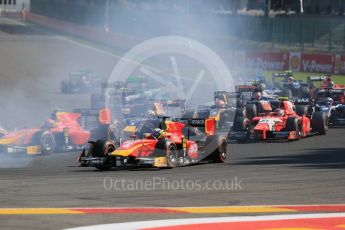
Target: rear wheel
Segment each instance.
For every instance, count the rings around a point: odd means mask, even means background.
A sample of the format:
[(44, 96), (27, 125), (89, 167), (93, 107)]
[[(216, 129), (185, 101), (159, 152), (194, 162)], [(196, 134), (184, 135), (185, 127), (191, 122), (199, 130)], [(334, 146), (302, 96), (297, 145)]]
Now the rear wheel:
[(63, 80), (61, 83), (61, 93), (66, 94), (68, 94), (70, 92), (69, 87), (69, 85), (67, 81)]
[(298, 114), (300, 116), (307, 115), (308, 111), (308, 106), (302, 105), (296, 105), (295, 108), (296, 114)]
[(97, 110), (101, 109), (105, 107), (105, 97), (103, 95), (99, 94), (92, 94), (91, 97), (91, 109), (95, 109)]
[(312, 117), (312, 128), (313, 132), (317, 132), (321, 135), (325, 135), (327, 133), (328, 129), (328, 117), (326, 113), (319, 111), (321, 112), (315, 112)]
[(309, 96), (309, 88), (306, 86), (301, 86), (299, 90), (299, 96), (302, 98), (308, 98)]
[(243, 138), (237, 139), (237, 142), (244, 142), (248, 140), (250, 136), (250, 120), (248, 118), (242, 117), (237, 117), (234, 122), (233, 129), (236, 132), (241, 132), (245, 133), (245, 136)]
[(292, 91), (289, 89), (282, 89), (281, 96), (283, 97), (287, 97), (289, 99), (293, 98), (292, 97)]
[(252, 118), (257, 116), (257, 108), (256, 104), (248, 104), (247, 103), (246, 108), (247, 117), (251, 120)]
[(235, 118), (240, 117), (246, 117), (246, 110), (242, 108), (236, 108), (235, 114)]

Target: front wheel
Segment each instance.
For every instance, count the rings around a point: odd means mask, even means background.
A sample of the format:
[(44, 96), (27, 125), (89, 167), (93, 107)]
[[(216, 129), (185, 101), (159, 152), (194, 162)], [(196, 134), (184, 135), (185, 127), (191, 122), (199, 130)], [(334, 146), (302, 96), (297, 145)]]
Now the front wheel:
[(177, 152), (177, 148), (175, 144), (171, 143), (167, 146), (167, 164), (168, 168), (175, 168), (177, 165), (178, 157)]
[(56, 144), (54, 135), (51, 132), (47, 131), (45, 132), (43, 132), (40, 139), (41, 152), (44, 154), (48, 154), (52, 153), (55, 149)]
[(226, 160), (227, 156), (227, 142), (226, 140), (222, 138), (220, 141), (219, 147), (213, 152), (212, 156), (213, 162), (218, 163), (222, 163)]
[(113, 159), (115, 159), (111, 157), (110, 154), (111, 153), (116, 149), (115, 145), (110, 141), (108, 141), (104, 143), (103, 150), (103, 154), (106, 159), (103, 165), (99, 165), (95, 166), (95, 168), (100, 170), (105, 171), (110, 170), (113, 166)]
[(286, 121), (285, 130), (286, 131), (291, 132), (295, 131), (296, 137), (297, 140), (301, 139), (302, 134), (301, 133), (301, 124), (297, 117), (288, 117)]
[(327, 113), (319, 111), (321, 112), (316, 112), (313, 114), (311, 124), (312, 122), (312, 129), (314, 132), (318, 132), (320, 135), (324, 135), (327, 134), (328, 128), (328, 118)]

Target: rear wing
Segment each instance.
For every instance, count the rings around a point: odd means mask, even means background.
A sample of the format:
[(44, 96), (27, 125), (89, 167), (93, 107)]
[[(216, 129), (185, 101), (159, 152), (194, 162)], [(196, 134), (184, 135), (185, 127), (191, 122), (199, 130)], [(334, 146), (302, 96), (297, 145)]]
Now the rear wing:
[(289, 100), (295, 104), (293, 105), (310, 105), (312, 103), (312, 99), (310, 98), (292, 98)]
[(101, 110), (95, 109), (86, 109), (83, 108), (79, 109), (74, 109), (73, 111), (80, 114), (79, 123), (83, 129), (90, 130), (97, 128), (101, 124), (110, 124), (112, 119), (112, 117), (111, 110), (107, 108), (99, 109)]
[(314, 82), (318, 82), (323, 81), (326, 79), (326, 76), (309, 76), (308, 75), (307, 80), (308, 85), (310, 85)]
[(163, 105), (168, 106), (174, 106), (184, 108), (186, 108), (186, 100), (180, 99), (177, 99), (173, 100), (166, 100), (161, 102)]
[(317, 95), (320, 97), (326, 97), (341, 96), (345, 96), (345, 89), (341, 89), (327, 88), (323, 88), (318, 90)]
[(253, 85), (236, 85), (235, 87), (236, 93), (252, 92), (253, 92), (253, 90), (257, 87)]
[(240, 93), (236, 92), (220, 91), (215, 91), (214, 94), (214, 100), (215, 102), (217, 98), (219, 98), (223, 100), (225, 100), (226, 105), (228, 105), (230, 100), (232, 99), (236, 99), (240, 97)]
[(102, 89), (102, 93), (104, 96), (107, 90), (111, 90), (112, 93), (121, 93), (123, 88), (124, 90), (125, 88), (125, 83), (121, 81), (110, 82), (106, 81), (102, 81), (102, 86), (101, 84)]
[[(198, 128), (204, 128), (205, 131), (204, 131), (207, 136), (214, 135), (216, 130), (216, 123), (214, 118), (208, 118), (204, 119), (200, 118), (180, 118), (175, 120), (185, 123), (188, 129), (188, 133), (187, 135), (189, 140), (190, 132), (190, 131), (189, 127)], [(199, 131), (201, 131), (200, 129)]]
[(278, 79), (284, 78), (284, 80), (286, 80), (292, 75), (284, 72), (281, 73), (273, 73), (272, 76), (272, 82), (275, 83), (277, 78)]

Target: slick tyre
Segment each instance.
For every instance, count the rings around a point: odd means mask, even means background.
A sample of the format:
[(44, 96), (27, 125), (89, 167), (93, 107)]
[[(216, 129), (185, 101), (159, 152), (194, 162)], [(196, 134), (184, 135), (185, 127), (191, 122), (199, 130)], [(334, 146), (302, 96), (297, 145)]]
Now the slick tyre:
[(308, 111), (308, 106), (302, 105), (296, 105), (295, 108), (296, 114), (298, 114), (300, 116), (307, 115)]
[(242, 108), (236, 108), (235, 113), (235, 118), (240, 117), (247, 117), (246, 110)]
[(233, 130), (236, 132), (242, 132), (246, 133), (246, 136), (242, 139), (237, 139), (237, 142), (242, 143), (242, 142), (246, 142), (249, 139), (250, 135), (250, 120), (248, 118), (242, 117), (236, 117), (234, 121)]
[(175, 168), (177, 165), (178, 157), (177, 152), (177, 148), (175, 144), (171, 143), (167, 145), (167, 167), (170, 168)]
[(309, 88), (306, 86), (301, 86), (299, 90), (299, 97), (304, 98), (308, 98), (309, 96)]
[(298, 119), (299, 118), (293, 117), (289, 117), (286, 121), (285, 131), (286, 131), (290, 132), (295, 131), (296, 133), (297, 138), (295, 139), (301, 139), (301, 125)]
[(110, 158), (110, 153), (114, 151), (115, 151), (116, 147), (115, 146), (111, 141), (108, 141), (103, 144), (103, 149), (102, 151), (103, 155), (106, 159), (104, 163), (104, 165), (101, 165), (95, 166), (95, 168), (103, 171), (106, 171), (111, 169), (113, 165), (112, 160), (111, 156)]
[(283, 89), (281, 93), (282, 98), (283, 97), (287, 97), (289, 99), (293, 98), (292, 97), (292, 91), (289, 89)]
[(256, 104), (247, 104), (246, 107), (246, 113), (249, 120), (253, 119), (252, 118), (257, 116), (257, 110), (258, 112)]
[(62, 82), (61, 80), (61, 92), (62, 94), (66, 94), (70, 93), (69, 86), (69, 85), (67, 81), (63, 80)]
[(43, 132), (40, 138), (40, 145), (42, 154), (49, 154), (53, 153), (56, 147), (56, 143), (54, 135), (50, 132), (48, 131), (44, 131), (46, 132)]
[(313, 114), (311, 123), (313, 132), (317, 132), (318, 134), (323, 135), (327, 134), (328, 128), (328, 118), (326, 113), (319, 111), (321, 112), (316, 112)]
[(212, 154), (212, 159), (214, 163), (222, 163), (226, 160), (227, 156), (227, 142), (225, 138), (221, 138), (219, 141), (219, 146)]

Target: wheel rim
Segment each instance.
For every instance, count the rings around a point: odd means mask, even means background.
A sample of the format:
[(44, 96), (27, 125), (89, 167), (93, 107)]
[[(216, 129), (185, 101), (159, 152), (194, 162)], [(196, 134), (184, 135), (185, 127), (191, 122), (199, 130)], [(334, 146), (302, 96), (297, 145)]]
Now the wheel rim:
[(42, 146), (44, 149), (45, 150), (49, 152), (50, 152), (54, 149), (55, 145), (54, 141), (52, 136), (48, 135), (44, 135), (42, 138)]
[(227, 143), (223, 141), (221, 145), (220, 146), (219, 150), (220, 152), (220, 156), (222, 159), (226, 159), (227, 155)]
[(324, 114), (324, 120), (323, 118), (324, 122), (324, 128), (326, 132), (328, 129), (328, 124), (326, 116)]
[(174, 164), (177, 162), (176, 153), (175, 149), (176, 150), (174, 146), (170, 146), (168, 152), (168, 158), (171, 163)]

